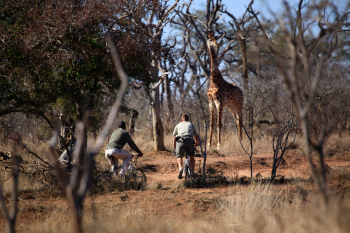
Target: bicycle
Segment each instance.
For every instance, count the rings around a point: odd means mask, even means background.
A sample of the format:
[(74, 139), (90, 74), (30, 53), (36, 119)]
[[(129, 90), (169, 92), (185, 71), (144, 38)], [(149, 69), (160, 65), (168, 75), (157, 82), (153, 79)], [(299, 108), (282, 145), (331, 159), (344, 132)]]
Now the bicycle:
[[(131, 160), (128, 168), (127, 169), (125, 174), (119, 174), (119, 176), (117, 172), (123, 167), (121, 166), (115, 167), (114, 171), (111, 171), (114, 176), (121, 180), (124, 184), (126, 188), (131, 186), (132, 187), (136, 190), (136, 189), (140, 189), (143, 187), (147, 180), (143, 170), (140, 168), (136, 168), (138, 156), (137, 155), (135, 159), (133, 164), (132, 160), (134, 156), (135, 155), (131, 155)], [(111, 155), (106, 157), (108, 157), (113, 164), (115, 164), (114, 160), (115, 158)]]
[(190, 158), (187, 152), (189, 148), (187, 147), (184, 148), (184, 153), (186, 154), (186, 158), (184, 164), (184, 168), (183, 173), (185, 178), (185, 182), (187, 181), (190, 175), (192, 175), (191, 164)]

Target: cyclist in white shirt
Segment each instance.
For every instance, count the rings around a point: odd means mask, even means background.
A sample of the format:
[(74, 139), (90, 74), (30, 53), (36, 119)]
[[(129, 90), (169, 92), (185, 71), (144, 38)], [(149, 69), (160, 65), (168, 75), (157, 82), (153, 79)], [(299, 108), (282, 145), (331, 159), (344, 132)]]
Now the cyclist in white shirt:
[[(178, 163), (179, 169), (178, 179), (182, 179), (182, 175), (183, 171), (182, 166), (182, 157), (184, 156), (184, 152), (185, 152), (184, 148), (188, 148), (187, 152), (190, 157), (191, 165), (191, 169), (193, 173), (194, 171), (195, 166), (194, 153), (194, 146), (198, 146), (199, 140), (199, 138), (194, 126), (190, 121), (189, 123), (189, 117), (187, 114), (183, 114), (181, 122), (177, 124), (174, 130), (173, 134), (174, 138), (173, 140), (174, 146), (174, 150), (176, 147), (176, 155)], [(193, 137), (195, 137), (195, 144), (193, 141)]]

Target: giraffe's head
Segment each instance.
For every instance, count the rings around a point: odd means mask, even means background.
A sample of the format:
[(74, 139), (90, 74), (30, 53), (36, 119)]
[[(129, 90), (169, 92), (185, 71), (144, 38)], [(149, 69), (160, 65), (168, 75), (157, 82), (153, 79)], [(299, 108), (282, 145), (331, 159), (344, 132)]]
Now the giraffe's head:
[(210, 30), (208, 30), (207, 33), (207, 45), (209, 48), (213, 47), (218, 48), (218, 44), (214, 36), (214, 32)]

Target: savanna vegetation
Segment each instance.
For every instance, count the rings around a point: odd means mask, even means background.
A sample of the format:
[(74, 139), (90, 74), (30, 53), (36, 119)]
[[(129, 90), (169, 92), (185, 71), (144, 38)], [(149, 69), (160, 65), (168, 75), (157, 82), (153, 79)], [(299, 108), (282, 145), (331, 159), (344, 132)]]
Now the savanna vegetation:
[[(335, 1), (301, 0), (295, 5), (283, 0), (283, 11), (263, 15), (251, 0), (242, 15), (233, 15), (221, 0), (208, 0), (203, 8), (190, 1), (143, 0), (83, 1), (10, 0), (0, 2), (0, 146), (1, 156), (0, 202), (2, 213), (0, 227), (7, 232), (181, 232), (349, 232), (350, 205), (348, 191), (350, 179), (349, 76), (349, 48), (350, 4), (345, 2), (341, 6)], [(110, 175), (108, 163), (104, 156), (104, 149), (110, 135), (120, 120), (125, 121), (134, 140), (145, 155), (137, 161), (137, 166), (143, 169), (147, 177), (147, 184), (128, 185)], [(200, 136), (200, 145), (197, 149), (196, 179), (186, 183), (176, 179), (176, 163), (173, 155), (172, 132), (182, 113), (188, 113)], [(237, 120), (225, 106), (219, 124), (210, 114), (207, 94), (215, 69), (219, 70), (226, 82), (232, 83), (243, 91), (243, 139), (238, 138)], [(214, 35), (217, 45), (217, 64), (214, 63), (207, 44), (208, 32)], [(215, 128), (211, 148), (207, 147), (210, 128)], [(219, 141), (216, 128), (221, 127), (221, 146), (218, 150), (215, 146)], [(57, 160), (64, 151), (67, 156), (64, 162)]]

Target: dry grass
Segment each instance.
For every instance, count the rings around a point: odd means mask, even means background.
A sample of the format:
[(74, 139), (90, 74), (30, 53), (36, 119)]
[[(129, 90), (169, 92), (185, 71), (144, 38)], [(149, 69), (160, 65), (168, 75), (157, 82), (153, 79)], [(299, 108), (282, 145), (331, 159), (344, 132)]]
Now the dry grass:
[(264, 219), (267, 225), (271, 224), (275, 225), (276, 215), (284, 216), (288, 216), (288, 218), (293, 218), (298, 215), (299, 215), (302, 208), (302, 202), (298, 195), (295, 195), (291, 201), (288, 197), (290, 195), (288, 187), (278, 190), (271, 185), (252, 184), (250, 187), (243, 187), (237, 186), (232, 189), (230, 194), (222, 199), (220, 203), (220, 208), (222, 209), (224, 218), (219, 219), (224, 224), (236, 229), (245, 228), (250, 221), (255, 220)]
[[(227, 156), (241, 156), (246, 154), (243, 150), (236, 134), (230, 133), (231, 134), (226, 134), (222, 136), (220, 153), (224, 154)], [(150, 138), (150, 135), (136, 134), (134, 140), (137, 145), (143, 153), (147, 153), (153, 151), (154, 146), (152, 138)], [(254, 140), (254, 154), (268, 153), (272, 151), (272, 138), (266, 137), (262, 137)], [(164, 138), (164, 144), (166, 149), (171, 150), (173, 149), (173, 138), (172, 134), (167, 134)], [(245, 148), (250, 149), (249, 140), (245, 138), (242, 142)], [(214, 136), (212, 150), (216, 150), (217, 148), (216, 146), (217, 142)], [(203, 145), (204, 143), (204, 138), (201, 138)]]
[[(184, 196), (183, 192), (178, 193), (167, 191), (161, 192), (157, 190), (151, 191), (153, 195), (153, 201), (156, 199), (164, 201), (168, 201), (169, 211), (165, 212), (161, 210), (162, 206), (152, 204), (146, 199), (131, 199), (124, 203), (113, 202), (103, 203), (93, 200), (86, 203), (84, 220), (85, 232), (100, 232), (104, 233), (121, 232), (167, 232), (171, 233), (186, 232), (194, 233), (199, 232), (238, 232), (236, 233), (265, 232), (293, 232), (304, 233), (349, 232), (350, 224), (347, 220), (350, 213), (349, 204), (347, 200), (338, 201), (334, 200), (326, 211), (318, 202), (317, 196), (313, 196), (311, 200), (303, 201), (300, 194), (291, 192), (288, 187), (282, 189), (269, 185), (256, 184), (249, 186), (236, 186), (219, 198), (188, 196)], [(23, 224), (19, 220), (17, 228), (19, 232), (67, 232), (71, 226), (68, 207), (62, 205), (45, 218), (30, 225)], [(185, 207), (191, 212), (196, 208), (196, 203), (209, 202), (215, 208), (203, 213), (194, 212), (189, 216), (184, 217), (177, 211), (172, 212), (171, 208), (177, 203), (174, 198), (180, 201), (179, 206), (183, 201), (194, 203)]]
[[(154, 145), (153, 140), (148, 133), (147, 135), (141, 134), (137, 134), (139, 135), (135, 135), (134, 140), (136, 144), (143, 153), (147, 153), (153, 151), (154, 149)], [(171, 150), (173, 149), (173, 136), (170, 134), (168, 134), (164, 136), (164, 145), (166, 149)]]
[(340, 134), (338, 133), (334, 133), (328, 137), (325, 144), (324, 151), (325, 155), (329, 157), (337, 155), (338, 156), (340, 156), (350, 152), (350, 148), (349, 139), (350, 137), (349, 133)]
[(332, 169), (328, 172), (327, 177), (327, 181), (330, 183), (334, 183), (340, 186), (344, 186), (346, 182), (350, 182), (350, 172), (348, 169), (344, 168), (335, 168), (337, 169)]
[[(243, 138), (242, 143), (243, 144), (240, 143), (237, 135), (232, 133), (233, 134), (227, 134), (222, 137), (221, 148), (221, 153), (225, 154), (227, 156), (242, 156), (246, 155), (245, 151), (241, 147), (243, 146), (248, 153), (250, 153), (250, 142), (248, 138), (246, 137)], [(268, 136), (263, 136), (265, 137), (260, 137), (253, 139), (253, 154), (262, 154), (269, 153), (273, 152), (272, 147), (272, 138)]]
[[(226, 156), (247, 156), (246, 152), (242, 149), (242, 145), (250, 154), (250, 142), (247, 137), (243, 138), (242, 144), (239, 142), (237, 134), (233, 133), (222, 134), (220, 153)], [(267, 135), (256, 137), (253, 140), (253, 155), (260, 154), (271, 153), (273, 152), (272, 143), (272, 137)], [(143, 153), (147, 153), (153, 151), (154, 146), (152, 138), (150, 138), (150, 135), (145, 135), (140, 133), (140, 134), (135, 135), (134, 140)], [(164, 142), (165, 148), (169, 150), (173, 150), (173, 138), (172, 134), (167, 134), (164, 138)], [(212, 148), (207, 152), (217, 151), (217, 140), (214, 134), (213, 139)], [(297, 136), (294, 148), (298, 148), (302, 145), (301, 138)], [(201, 139), (203, 146), (205, 141), (203, 137)]]
[[(347, 219), (350, 215), (350, 200), (345, 193), (343, 200), (333, 199), (327, 210), (321, 205), (317, 196), (312, 193), (305, 198), (301, 190), (306, 190), (307, 186), (300, 188), (302, 184), (282, 186), (255, 184), (248, 186), (232, 186), (228, 192), (224, 191), (218, 199), (209, 195), (195, 196), (186, 189), (177, 185), (173, 187), (158, 182), (149, 185), (147, 191), (138, 194), (138, 198), (131, 198), (125, 202), (116, 201), (118, 193), (111, 193), (115, 196), (112, 201), (106, 199), (103, 203), (90, 198), (85, 203), (84, 232), (167, 232), (171, 233), (184, 232), (238, 232), (242, 233), (259, 232), (263, 233), (286, 232), (310, 233), (317, 232), (350, 232), (350, 223)], [(63, 200), (60, 205), (53, 208), (44, 207), (42, 217), (26, 220), (29, 214), (40, 205), (45, 205), (38, 202), (26, 207), (21, 206), (17, 223), (17, 232), (69, 232), (71, 228), (71, 220), (68, 205)], [(245, 156), (235, 134), (225, 134), (222, 139), (222, 153), (228, 156)], [(333, 134), (326, 142), (325, 151), (347, 152), (349, 137), (342, 137)], [(268, 135), (254, 139), (254, 154), (272, 153), (272, 139)], [(329, 180), (344, 184), (350, 180), (349, 171), (345, 169), (333, 169), (329, 176)], [(148, 135), (142, 135), (135, 136), (135, 142), (145, 154), (153, 150), (153, 142)], [(42, 186), (20, 177), (20, 191), (30, 190), (39, 191)], [(182, 206), (194, 214), (184, 217), (179, 212), (174, 211), (174, 206)], [(169, 133), (165, 138), (165, 145), (167, 149), (172, 149), (173, 136)], [(38, 154), (46, 158), (46, 144), (36, 148)], [(208, 204), (212, 207), (207, 210), (198, 211), (198, 203)], [(11, 189), (8, 181), (4, 185), (5, 196)], [(103, 148), (97, 160), (107, 162), (103, 155)], [(143, 194), (153, 197), (152, 202), (146, 198), (142, 198)], [(25, 160), (33, 159), (30, 155), (23, 155)], [(297, 138), (296, 145), (302, 145), (301, 139)], [(244, 139), (243, 144), (247, 146), (248, 140)], [(163, 201), (160, 206), (157, 201)]]
[(350, 227), (350, 223), (346, 221), (347, 217), (350, 213), (349, 204), (347, 200), (341, 200), (334, 199), (327, 210), (318, 202), (319, 199), (315, 196), (307, 201), (302, 201), (302, 195), (298, 193), (292, 196), (288, 188), (278, 191), (269, 185), (253, 185), (244, 190), (238, 187), (232, 189), (232, 193), (221, 202), (221, 207), (223, 210), (223, 217), (219, 219), (235, 232), (301, 232), (349, 232)]

